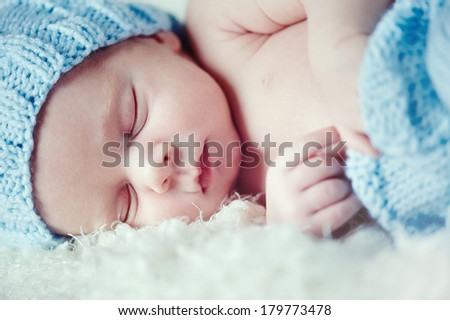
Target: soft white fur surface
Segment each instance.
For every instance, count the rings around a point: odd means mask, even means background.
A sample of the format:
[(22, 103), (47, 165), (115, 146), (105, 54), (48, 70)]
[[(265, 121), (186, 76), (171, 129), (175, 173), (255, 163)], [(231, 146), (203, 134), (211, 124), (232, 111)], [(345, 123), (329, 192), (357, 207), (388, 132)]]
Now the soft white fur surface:
[(0, 246), (0, 298), (15, 299), (401, 299), (433, 299), (450, 298), (450, 265), (449, 234), (444, 232), (425, 238), (410, 238), (398, 236), (394, 241), (375, 229), (364, 229), (343, 240), (317, 240), (303, 234), (292, 225), (266, 226), (260, 215), (264, 210), (250, 201), (238, 199), (225, 206), (211, 221), (188, 224), (180, 220), (168, 221), (158, 226), (135, 230), (125, 225), (118, 225), (115, 230), (78, 238), (60, 246), (53, 251), (26, 249), (17, 250)]
[[(115, 230), (77, 238), (51, 251), (35, 249), (14, 249), (0, 246), (0, 298), (5, 299), (400, 299), (433, 299), (450, 298), (450, 232), (446, 231), (428, 237), (414, 238), (398, 235), (391, 239), (377, 229), (363, 229), (342, 240), (317, 240), (303, 234), (293, 225), (265, 226), (261, 214), (265, 210), (248, 200), (236, 199), (226, 206), (210, 221), (188, 224), (180, 220), (168, 221), (158, 226), (135, 230), (125, 225), (117, 225)], [(182, 20), (187, 0), (148, 0), (171, 11)]]

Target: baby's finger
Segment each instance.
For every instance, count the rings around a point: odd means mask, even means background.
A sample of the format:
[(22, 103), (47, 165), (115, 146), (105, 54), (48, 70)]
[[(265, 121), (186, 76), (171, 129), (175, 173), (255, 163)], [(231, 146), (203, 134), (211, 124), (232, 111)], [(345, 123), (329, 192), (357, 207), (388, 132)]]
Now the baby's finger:
[(372, 145), (368, 136), (362, 132), (355, 131), (347, 128), (343, 126), (339, 127), (339, 132), (343, 140), (345, 140), (347, 144), (347, 147), (356, 151), (367, 154), (373, 157), (379, 157), (379, 151)]
[(352, 217), (363, 207), (360, 201), (355, 194), (352, 194), (343, 200), (333, 205), (322, 210), (311, 217), (308, 230), (312, 232), (318, 236), (324, 236), (329, 235), (333, 231), (340, 227)]
[(302, 201), (306, 202), (308, 211), (312, 213), (317, 213), (324, 210), (329, 207), (341, 201), (349, 196), (352, 192), (351, 184), (349, 180), (335, 178), (331, 179), (325, 180), (303, 191), (301, 194)]
[(300, 165), (289, 173), (289, 179), (295, 179), (292, 181), (297, 181), (296, 184), (300, 192), (315, 185), (324, 180), (337, 177), (343, 176), (344, 172), (343, 166), (339, 162), (336, 158), (330, 158), (325, 156), (311, 159), (307, 162)]
[(294, 144), (294, 150), (300, 151), (302, 157), (302, 161), (314, 156), (318, 151), (328, 146), (334, 145), (338, 144), (341, 140), (340, 136), (336, 128), (332, 127), (328, 127), (323, 129), (310, 133), (298, 139)]

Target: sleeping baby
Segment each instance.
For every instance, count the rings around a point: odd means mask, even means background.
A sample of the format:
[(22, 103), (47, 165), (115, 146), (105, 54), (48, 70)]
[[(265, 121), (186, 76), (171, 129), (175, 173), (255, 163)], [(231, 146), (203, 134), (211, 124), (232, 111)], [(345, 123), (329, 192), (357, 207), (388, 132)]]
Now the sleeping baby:
[[(259, 177), (251, 177), (246, 173), (237, 181), (241, 165), (241, 141), (234, 123), (238, 124), (242, 139), (248, 139), (243, 129), (256, 124), (261, 116), (257, 113), (251, 118), (238, 117), (238, 109), (230, 109), (223, 91), (211, 76), (200, 68), (183, 50), (176, 34), (177, 24), (170, 16), (150, 6), (98, 1), (11, 1), (1, 5), (1, 130), (1, 241), (19, 245), (26, 243), (51, 247), (63, 240), (60, 236), (90, 233), (118, 221), (137, 227), (156, 224), (166, 219), (181, 217), (193, 220), (200, 216), (205, 220), (218, 210), (223, 200), (235, 189), (244, 193), (254, 193), (262, 191), (262, 185), (249, 186), (241, 181), (262, 181), (264, 173), (259, 163), (254, 169)], [(343, 222), (360, 209), (360, 203), (352, 194), (350, 184), (343, 174), (342, 164), (333, 160), (330, 166), (322, 165), (307, 172), (312, 183), (316, 182), (314, 171), (323, 178), (334, 177), (324, 188), (331, 191), (327, 196), (316, 191), (316, 198), (299, 205), (309, 214), (311, 208), (305, 207), (311, 203), (336, 208), (327, 215), (342, 214), (344, 206), (348, 211), (338, 222)], [(305, 126), (299, 135), (330, 124), (317, 115), (304, 120)], [(305, 94), (305, 114), (310, 114), (317, 103)], [(329, 129), (333, 134), (330, 145), (340, 140), (335, 130)], [(267, 128), (274, 133), (275, 142), (280, 140), (276, 128)], [(288, 109), (279, 111), (287, 115)]]
[(50, 248), (65, 240), (64, 236), (92, 232), (119, 221), (137, 228), (177, 217), (209, 219), (233, 189), (246, 195), (262, 192), (267, 182), (267, 216), (269, 222), (291, 222), (319, 236), (326, 230), (336, 230), (362, 208), (344, 171), (342, 140), (346, 139), (350, 147), (369, 157), (378, 155), (364, 133), (358, 103), (357, 77), (368, 36), (389, 4), (388, 0), (360, 2), (355, 0), (335, 1), (193, 1), (189, 8), (188, 27), (194, 50), (208, 74), (183, 50), (177, 32), (179, 26), (172, 17), (151, 6), (103, 1), (70, 1), (8, 1), (0, 6), (0, 125), (1, 136), (0, 145), (0, 242), (17, 246), (34, 245)]

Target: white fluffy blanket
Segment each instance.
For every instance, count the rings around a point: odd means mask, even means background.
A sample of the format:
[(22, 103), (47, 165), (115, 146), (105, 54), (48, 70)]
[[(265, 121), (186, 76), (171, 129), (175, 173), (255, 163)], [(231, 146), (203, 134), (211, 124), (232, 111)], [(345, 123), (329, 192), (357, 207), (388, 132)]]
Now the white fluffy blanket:
[(258, 217), (263, 209), (247, 200), (238, 199), (225, 206), (211, 221), (188, 224), (180, 220), (168, 221), (158, 226), (135, 230), (125, 225), (118, 225), (114, 231), (101, 232), (94, 235), (78, 237), (50, 252), (41, 250), (0, 248), (0, 298), (17, 299), (242, 299), (433, 299), (450, 298), (450, 233), (443, 232), (426, 238), (409, 238), (399, 236), (392, 240), (375, 228), (363, 229), (342, 240), (317, 240), (303, 234), (293, 226), (265, 226), (262, 218)]
[[(342, 240), (317, 240), (304, 235), (293, 225), (265, 226), (261, 214), (262, 208), (247, 200), (238, 199), (225, 206), (211, 221), (188, 224), (180, 220), (168, 221), (159, 226), (134, 230), (125, 225), (117, 225), (115, 230), (76, 238), (52, 251), (29, 249), (18, 250), (0, 246), (0, 298), (7, 299), (337, 299), (343, 298), (354, 299), (431, 299), (450, 298), (450, 232), (446, 231), (424, 238), (412, 238), (399, 235), (392, 239), (374, 227), (363, 229)], [(170, 10), (182, 20), (187, 0), (148, 0)]]

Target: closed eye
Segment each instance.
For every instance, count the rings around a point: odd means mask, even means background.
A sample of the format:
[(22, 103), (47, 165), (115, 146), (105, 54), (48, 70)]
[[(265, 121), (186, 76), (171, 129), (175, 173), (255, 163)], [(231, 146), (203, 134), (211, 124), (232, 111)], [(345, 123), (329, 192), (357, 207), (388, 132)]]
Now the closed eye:
[(130, 224), (135, 219), (138, 208), (138, 200), (136, 192), (131, 184), (127, 184), (126, 187), (127, 192), (128, 196), (127, 207), (126, 213), (122, 222)]
[(140, 110), (143, 108), (139, 108), (139, 105), (135, 88), (133, 86), (132, 91), (132, 96), (133, 100), (132, 101), (134, 108), (134, 117), (132, 126), (130, 130), (131, 139), (134, 140), (140, 133), (144, 127), (147, 121), (147, 114), (144, 115), (142, 112), (146, 110)]
[(118, 220), (119, 220), (124, 223), (126, 223), (130, 213), (132, 199), (131, 198), (131, 193), (128, 185), (124, 185), (120, 194), (121, 194), (120, 198), (121, 208), (119, 211), (118, 216)]
[(135, 132), (135, 128), (137, 124), (138, 114), (138, 106), (136, 97), (136, 93), (134, 87), (131, 89), (132, 94), (131, 98), (132, 96), (131, 102), (132, 106), (130, 109), (134, 111), (133, 114), (133, 120), (130, 128), (129, 131), (128, 129), (131, 140), (133, 140), (134, 139), (136, 135)]

